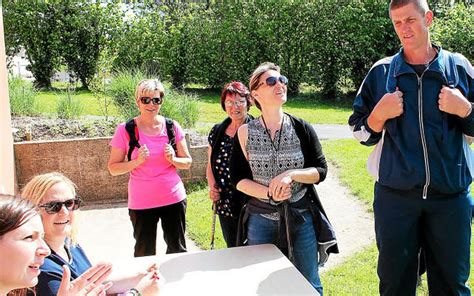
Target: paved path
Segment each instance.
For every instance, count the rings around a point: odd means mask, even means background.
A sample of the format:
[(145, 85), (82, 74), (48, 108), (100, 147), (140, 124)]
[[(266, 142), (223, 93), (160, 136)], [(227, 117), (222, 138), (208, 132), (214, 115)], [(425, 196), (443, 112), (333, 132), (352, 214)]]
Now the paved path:
[(328, 174), (326, 180), (317, 186), (317, 190), (327, 214), (331, 222), (335, 229), (340, 253), (330, 255), (329, 261), (322, 270), (323, 272), (328, 270), (343, 262), (355, 253), (361, 250), (373, 242), (375, 237), (373, 215), (367, 211), (367, 207), (355, 197), (351, 195), (346, 187), (342, 186), (336, 176), (337, 172), (337, 168), (333, 165), (329, 163)]
[[(317, 186), (318, 191), (329, 217), (335, 228), (341, 254), (331, 256), (329, 261), (322, 270), (323, 272), (339, 264), (361, 249), (374, 241), (373, 215), (367, 212), (367, 207), (361, 204), (356, 198), (349, 194), (348, 190), (340, 184), (336, 176), (338, 170), (330, 164), (327, 179)], [(79, 239), (81, 244), (94, 262), (100, 260), (112, 261), (133, 257), (134, 242), (131, 223), (128, 216), (128, 211), (125, 203), (113, 205), (94, 205), (81, 211)], [(315, 125), (318, 134), (321, 139), (346, 138), (352, 137), (351, 132), (347, 126), (327, 125)], [(162, 238), (161, 228), (159, 225), (157, 239), (157, 255), (164, 255), (166, 245)], [(201, 250), (188, 238), (187, 245), (189, 252)]]
[(348, 125), (325, 124), (313, 124), (312, 126), (314, 127), (320, 140), (333, 139), (340, 139), (353, 138), (352, 132), (349, 127)]
[[(97, 262), (102, 260), (112, 262), (118, 259), (124, 259), (133, 258), (134, 245), (133, 230), (128, 214), (128, 209), (126, 203), (121, 203), (114, 205), (105, 205), (88, 209), (82, 210), (80, 214), (79, 237), (79, 242), (93, 262)], [(166, 245), (163, 239), (163, 234), (159, 223), (157, 237), (157, 255), (164, 255), (166, 252)], [(200, 250), (191, 239), (186, 239), (187, 249), (191, 252)]]

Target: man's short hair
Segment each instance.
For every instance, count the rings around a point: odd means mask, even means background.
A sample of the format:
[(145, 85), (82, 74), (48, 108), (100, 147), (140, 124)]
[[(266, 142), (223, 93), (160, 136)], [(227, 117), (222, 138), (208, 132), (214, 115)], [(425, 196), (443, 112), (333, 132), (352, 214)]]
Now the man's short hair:
[(415, 5), (416, 9), (424, 16), (426, 12), (430, 10), (428, 5), (427, 0), (391, 0), (389, 6), (389, 15), (392, 10), (395, 9), (402, 7), (411, 3)]

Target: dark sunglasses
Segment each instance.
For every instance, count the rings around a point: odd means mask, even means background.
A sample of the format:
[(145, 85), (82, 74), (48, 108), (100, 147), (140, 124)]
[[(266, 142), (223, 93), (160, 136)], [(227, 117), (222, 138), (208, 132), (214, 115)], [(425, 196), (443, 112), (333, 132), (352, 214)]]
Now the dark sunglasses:
[(285, 76), (282, 75), (278, 77), (273, 76), (269, 76), (265, 81), (268, 86), (274, 86), (277, 82), (278, 81), (283, 84), (286, 85), (288, 84), (288, 78)]
[(57, 213), (61, 210), (63, 205), (65, 206), (68, 211), (72, 211), (77, 210), (80, 206), (82, 202), (81, 198), (79, 197), (74, 198), (76, 199), (70, 199), (63, 202), (57, 201), (49, 202), (38, 206), (42, 209), (43, 207), (48, 214), (53, 214)]
[(151, 101), (154, 105), (160, 105), (162, 102), (162, 98), (160, 97), (152, 97), (154, 98), (146, 97), (140, 97), (140, 100), (142, 104), (150, 104)]

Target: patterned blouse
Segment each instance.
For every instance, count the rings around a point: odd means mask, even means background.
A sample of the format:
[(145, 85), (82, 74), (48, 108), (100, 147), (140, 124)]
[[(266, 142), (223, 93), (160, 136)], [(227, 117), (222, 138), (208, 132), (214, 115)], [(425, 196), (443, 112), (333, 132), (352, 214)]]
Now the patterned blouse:
[[(302, 169), (304, 166), (304, 158), (299, 140), (288, 116), (284, 114), (283, 121), (282, 130), (276, 132), (273, 142), (262, 124), (258, 118), (248, 123), (248, 138), (246, 150), (249, 159), (249, 163), (253, 176), (253, 180), (258, 183), (267, 186), (274, 177), (290, 169)], [(305, 194), (307, 189), (302, 183), (292, 182), (292, 195), (290, 199), (290, 203), (298, 202)], [(269, 203), (269, 199), (262, 199), (261, 201)]]
[[(217, 176), (213, 175), (217, 184), (221, 190), (220, 195), (220, 200), (218, 200), (216, 204), (217, 208), (217, 214), (228, 217), (237, 218), (244, 203), (244, 200), (236, 193), (236, 189), (231, 183), (229, 169), (230, 159), (233, 147), (233, 138), (226, 134), (222, 136), (221, 142), (216, 146), (218, 151), (216, 162), (211, 164), (217, 172)], [(215, 125), (211, 130), (208, 137), (208, 141), (211, 147), (214, 147), (217, 130)]]

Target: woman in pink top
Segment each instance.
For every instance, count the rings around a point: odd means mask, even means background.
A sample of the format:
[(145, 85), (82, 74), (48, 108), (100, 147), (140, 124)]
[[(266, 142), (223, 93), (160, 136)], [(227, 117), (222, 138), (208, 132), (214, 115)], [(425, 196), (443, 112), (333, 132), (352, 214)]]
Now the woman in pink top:
[(161, 219), (165, 242), (167, 243), (167, 253), (186, 252), (185, 235), (186, 192), (176, 169), (187, 169), (191, 166), (192, 160), (186, 144), (183, 130), (177, 122), (173, 121), (177, 153), (170, 144), (166, 127), (165, 118), (158, 114), (164, 101), (164, 86), (156, 79), (148, 79), (138, 83), (135, 96), (140, 115), (134, 118), (137, 129), (135, 129), (140, 148), (134, 148), (129, 162), (126, 158), (129, 148), (129, 136), (125, 128), (125, 122), (119, 125), (110, 143), (111, 151), (108, 168), (112, 175), (118, 175), (130, 172), (130, 177), (128, 187), (128, 199), (129, 215), (133, 226), (136, 243), (134, 257), (153, 255), (156, 253), (156, 235), (157, 223)]

